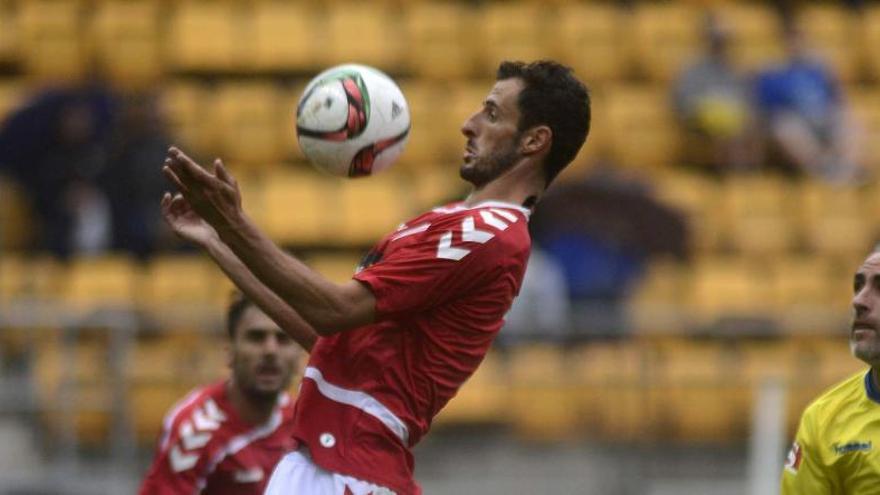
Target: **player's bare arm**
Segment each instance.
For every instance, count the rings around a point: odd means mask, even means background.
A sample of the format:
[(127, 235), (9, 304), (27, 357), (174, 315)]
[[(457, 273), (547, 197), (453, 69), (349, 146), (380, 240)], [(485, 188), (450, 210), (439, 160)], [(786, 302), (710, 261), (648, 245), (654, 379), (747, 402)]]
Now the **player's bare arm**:
[(297, 312), (257, 279), (222, 241), (214, 229), (195, 213), (182, 195), (166, 193), (161, 202), (161, 210), (164, 219), (177, 235), (205, 249), (215, 262), (242, 292), (262, 310), (302, 347), (308, 351), (312, 349), (317, 338), (317, 333)]
[(321, 335), (328, 335), (370, 323), (374, 320), (375, 298), (368, 288), (353, 280), (344, 284), (336, 284), (326, 279), (277, 246), (255, 226), (243, 210), (238, 185), (219, 160), (215, 161), (213, 173), (202, 168), (177, 148), (170, 148), (162, 171), (172, 181), (195, 212), (216, 230), (219, 238), (258, 280), (291, 306)]

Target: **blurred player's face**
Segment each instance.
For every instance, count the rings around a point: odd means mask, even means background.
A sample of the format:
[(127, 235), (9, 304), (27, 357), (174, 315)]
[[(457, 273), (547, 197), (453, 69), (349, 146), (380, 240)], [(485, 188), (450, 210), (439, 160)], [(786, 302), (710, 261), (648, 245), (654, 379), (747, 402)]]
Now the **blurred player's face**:
[(520, 133), (518, 129), (519, 116), (518, 97), (523, 87), (523, 82), (517, 77), (496, 82), (480, 110), (467, 119), (463, 125), (461, 131), (467, 139), (466, 147), (460, 172), (461, 177), (479, 188), (499, 176), (514, 165), (521, 156), (518, 148)]
[(242, 315), (236, 327), (231, 347), (231, 365), (235, 384), (245, 396), (259, 400), (275, 400), (278, 393), (288, 388), (293, 374), (297, 367), (302, 355), (302, 351), (289, 336), (285, 333), (266, 315), (256, 307), (248, 306)]
[(880, 366), (880, 253), (876, 253), (869, 256), (855, 274), (853, 303), (854, 313), (850, 336), (850, 345), (854, 356), (873, 366)]

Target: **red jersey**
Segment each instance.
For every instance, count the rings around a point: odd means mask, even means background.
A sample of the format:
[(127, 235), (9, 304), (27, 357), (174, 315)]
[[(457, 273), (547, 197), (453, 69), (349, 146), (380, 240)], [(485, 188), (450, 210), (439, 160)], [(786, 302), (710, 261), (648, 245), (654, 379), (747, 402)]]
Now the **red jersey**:
[(293, 402), (286, 393), (279, 396), (279, 404), (266, 423), (259, 425), (246, 424), (232, 407), (227, 397), (226, 380), (195, 390), (177, 404), (165, 417), (156, 455), (140, 490), (140, 495), (171, 494), (262, 494), (276, 464), (281, 457), (296, 445), (292, 437)]
[(318, 340), (311, 353), (296, 405), (295, 436), (307, 445), (314, 460), (322, 468), (385, 486), (403, 495), (421, 492), (413, 479), (413, 458), (410, 450), (429, 429), (431, 421), (481, 363), (503, 322), (503, 318), (519, 290), (529, 256), (530, 242), (527, 223), (529, 210), (511, 203), (486, 202), (470, 207), (458, 203), (436, 209), (411, 220), (384, 238), (366, 257), (354, 278), (370, 287), (376, 299), (376, 322)]

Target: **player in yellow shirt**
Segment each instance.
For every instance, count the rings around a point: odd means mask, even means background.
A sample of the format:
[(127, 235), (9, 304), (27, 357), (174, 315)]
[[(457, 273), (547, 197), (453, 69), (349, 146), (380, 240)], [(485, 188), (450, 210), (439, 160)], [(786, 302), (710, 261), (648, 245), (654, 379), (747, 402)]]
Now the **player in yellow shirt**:
[(870, 254), (855, 274), (853, 303), (854, 313), (850, 336), (850, 345), (853, 355), (868, 364), (871, 368), (847, 379), (833, 387), (810, 404), (804, 411), (796, 437), (788, 456), (782, 476), (782, 495), (880, 495), (880, 377), (880, 250)]

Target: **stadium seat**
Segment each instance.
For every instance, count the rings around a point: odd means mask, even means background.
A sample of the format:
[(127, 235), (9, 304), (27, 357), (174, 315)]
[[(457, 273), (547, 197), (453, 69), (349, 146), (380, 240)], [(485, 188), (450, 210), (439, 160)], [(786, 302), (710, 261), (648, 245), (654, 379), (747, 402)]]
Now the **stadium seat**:
[(806, 331), (824, 332), (842, 315), (841, 308), (835, 308), (830, 302), (840, 299), (841, 293), (846, 294), (846, 287), (835, 287), (832, 276), (834, 264), (826, 255), (798, 255), (790, 253), (777, 259), (767, 267), (771, 286), (775, 294), (772, 298), (776, 306), (776, 317), (786, 332), (795, 333)]
[[(546, 57), (550, 49), (547, 36), (545, 14), (548, 10), (537, 4), (514, 2), (490, 2), (482, 5), (479, 16), (477, 36), (483, 37), (479, 40), (485, 53), (479, 76), (490, 77), (494, 75), (500, 61), (505, 60), (537, 60)], [(473, 51), (478, 48), (478, 43), (472, 43), (467, 47)]]
[(137, 283), (139, 275), (139, 269), (130, 258), (119, 256), (107, 256), (95, 258), (75, 258), (66, 269), (65, 278), (62, 295), (63, 301), (73, 309), (86, 312), (105, 308), (130, 309), (134, 306), (137, 292)]
[(651, 353), (643, 340), (632, 339), (618, 342), (595, 341), (570, 350), (565, 372), (574, 385), (570, 391), (576, 403), (575, 411), (578, 430), (589, 437), (617, 442), (643, 440), (648, 438), (654, 417), (651, 407), (653, 400), (643, 381), (649, 377)]
[(576, 428), (578, 420), (577, 403), (565, 365), (566, 361), (563, 353), (558, 346), (547, 344), (533, 344), (516, 347), (511, 350), (507, 365), (510, 400), (507, 415), (511, 420), (516, 433), (526, 439), (540, 441), (552, 441), (570, 438)]
[(400, 81), (402, 90), (409, 105), (411, 120), (411, 131), (400, 160), (399, 166), (409, 172), (417, 174), (427, 166), (444, 160), (442, 141), (437, 138), (438, 134), (449, 130), (442, 127), (451, 120), (445, 115), (448, 111), (448, 105), (444, 101), (444, 86), (420, 78)]
[(98, 4), (92, 20), (91, 32), (99, 65), (111, 79), (128, 87), (149, 87), (157, 81), (163, 70), (163, 63), (161, 57), (159, 5), (156, 0), (116, 0)]
[[(20, 42), (20, 34), (16, 21), (15, 2), (4, 0), (0, 2), (0, 63), (12, 63), (18, 61), (21, 49)], [(0, 119), (2, 119), (2, 113), (0, 113)]]
[(210, 115), (212, 93), (208, 88), (198, 83), (176, 80), (164, 84), (160, 90), (159, 101), (163, 115), (167, 118), (171, 133), (176, 139), (176, 144), (193, 156), (210, 156), (218, 151), (214, 146), (214, 140), (212, 122)]
[(172, 317), (176, 321), (184, 321), (197, 317), (193, 313), (199, 313), (203, 318), (205, 312), (219, 313), (225, 305), (228, 295), (223, 289), (222, 279), (224, 275), (207, 257), (193, 255), (164, 255), (151, 259), (139, 285), (139, 302), (156, 317)]
[[(869, 174), (875, 177), (880, 173), (880, 140), (872, 138), (880, 134), (880, 89), (873, 85), (868, 86), (847, 86), (844, 91), (848, 106), (863, 134), (861, 142), (864, 166), (868, 168)], [(880, 43), (880, 36), (877, 41)]]
[(353, 251), (342, 253), (323, 253), (307, 256), (306, 262), (311, 268), (330, 280), (336, 283), (343, 283), (351, 280), (361, 259), (365, 253), (358, 251)]
[(664, 87), (650, 85), (620, 84), (609, 88), (606, 95), (606, 112), (604, 116), (611, 156), (617, 165), (649, 173), (674, 164), (679, 154), (680, 135), (672, 113), (668, 92)]
[(700, 28), (700, 12), (692, 6), (678, 2), (670, 3), (637, 3), (632, 13), (630, 37), (638, 73), (655, 81), (668, 81), (678, 74), (684, 65), (693, 60), (701, 53)]
[(751, 72), (763, 67), (767, 64), (782, 57), (783, 51), (778, 15), (771, 6), (758, 3), (726, 2), (716, 8), (716, 13), (725, 28), (729, 29), (730, 35), (730, 49), (734, 63), (741, 69)]
[(20, 49), (26, 75), (34, 80), (49, 83), (80, 80), (86, 73), (87, 48), (85, 37), (81, 36), (82, 31), (81, 18), (81, 3), (52, 0), (35, 0), (20, 3), (19, 18)]
[(194, 0), (189, 0), (169, 5), (167, 14), (170, 18), (165, 38), (164, 57), (172, 70), (188, 72), (227, 72), (241, 69), (250, 60), (249, 43), (245, 25), (245, 5), (232, 2), (214, 2)]
[(696, 252), (713, 252), (720, 249), (724, 238), (723, 209), (720, 192), (720, 186), (718, 182), (704, 176), (686, 173), (670, 173), (659, 176), (655, 182), (657, 196), (661, 202), (679, 210), (685, 215), (688, 223), (690, 241)]
[(214, 140), (217, 147), (215, 153), (229, 162), (239, 164), (245, 169), (256, 170), (267, 164), (279, 162), (284, 158), (285, 152), (278, 126), (280, 101), (278, 88), (270, 82), (247, 82), (245, 83), (224, 83), (217, 88), (209, 108), (213, 109), (213, 124)]
[(35, 300), (43, 302), (52, 301), (59, 297), (63, 279), (63, 268), (57, 260), (48, 256), (27, 256), (22, 254), (4, 253), (0, 258), (0, 303), (10, 303), (16, 300), (31, 301)]
[(465, 150), (466, 140), (462, 134), (461, 128), (467, 119), (475, 113), (481, 110), (482, 105), (495, 83), (494, 80), (474, 80), (472, 81), (460, 81), (450, 86), (445, 93), (446, 100), (437, 103), (432, 106), (438, 108), (446, 107), (441, 114), (436, 116), (436, 123), (433, 127), (436, 133), (434, 137), (443, 151), (440, 159), (450, 159), (459, 164)]
[(863, 201), (859, 190), (854, 187), (836, 187), (822, 183), (807, 181), (801, 187), (798, 211), (805, 239), (809, 246), (820, 255), (856, 258), (870, 251), (876, 233), (873, 220), (865, 217)]
[(342, 245), (361, 246), (371, 246), (410, 217), (402, 197), (403, 187), (401, 182), (390, 176), (376, 176), (367, 181), (344, 181), (337, 184), (332, 196), (340, 214), (334, 218), (341, 223), (332, 225), (333, 231), (332, 240)]
[(402, 45), (402, 27), (396, 16), (387, 6), (353, 1), (333, 2), (327, 11), (327, 16), (316, 47), (317, 64), (322, 67), (355, 61), (376, 67), (388, 73), (395, 73), (400, 64)]
[(798, 208), (796, 190), (789, 182), (776, 177), (746, 176), (729, 178), (722, 187), (723, 207), (730, 245), (741, 253), (753, 256), (778, 255), (796, 247), (797, 243), (796, 214)]
[(477, 55), (474, 45), (462, 41), (474, 35), (473, 10), (461, 2), (418, 2), (408, 5), (404, 13), (407, 41), (404, 48), (404, 54), (407, 68), (416, 75), (423, 78), (452, 80), (465, 78), (473, 74)]
[(611, 4), (585, 3), (562, 3), (556, 13), (556, 23), (551, 33), (556, 44), (555, 49), (560, 61), (572, 67), (577, 75), (588, 84), (595, 82), (616, 81), (626, 76), (630, 68), (630, 54), (624, 41), (625, 33), (624, 14), (615, 6)]
[(685, 305), (702, 324), (710, 324), (722, 318), (735, 317), (760, 317), (770, 315), (773, 308), (772, 291), (769, 286), (766, 272), (761, 264), (744, 258), (721, 255), (703, 257), (695, 261), (690, 295), (686, 300)]
[(25, 249), (29, 244), (34, 233), (32, 227), (32, 213), (27, 200), (25, 192), (15, 183), (0, 175), (0, 252)]
[(838, 78), (845, 82), (852, 82), (861, 78), (862, 47), (860, 43), (854, 41), (854, 33), (858, 33), (859, 24), (850, 10), (842, 6), (831, 4), (805, 5), (797, 14), (797, 23), (802, 32), (806, 42), (811, 49), (815, 50), (822, 59), (832, 67)]
[(860, 39), (854, 41), (861, 44), (864, 50), (864, 60), (866, 64), (866, 68), (874, 81), (880, 80), (880, 5), (870, 4), (865, 6), (860, 15), (861, 19), (861, 30), (855, 37), (860, 35)]
[(309, 5), (277, 1), (253, 2), (254, 10), (249, 34), (254, 45), (253, 58), (249, 61), (258, 71), (281, 71), (285, 72), (311, 70), (314, 66), (317, 47), (315, 41), (318, 37), (317, 28), (319, 24), (316, 12)]
[(505, 373), (503, 359), (495, 353), (489, 352), (476, 371), (465, 383), (435, 419), (434, 425), (487, 424), (493, 424), (506, 423), (509, 401), (507, 393), (508, 382), (505, 378)]
[(690, 279), (690, 267), (681, 261), (670, 259), (658, 259), (651, 261), (644, 275), (634, 288), (627, 302), (629, 316), (633, 331), (638, 334), (676, 334), (686, 327), (686, 319), (679, 307), (681, 303), (688, 295)]
[(257, 199), (262, 205), (259, 209), (259, 216), (255, 215), (255, 219), (273, 240), (287, 246), (315, 245), (327, 242), (334, 238), (336, 234), (334, 228), (339, 223), (336, 217), (341, 214), (339, 206), (333, 203), (333, 190), (331, 180), (321, 176), (315, 171), (304, 169), (300, 171), (277, 172), (266, 176), (258, 185), (260, 192)]
[(0, 125), (9, 115), (27, 102), (27, 97), (29, 92), (29, 88), (20, 78), (4, 78), (0, 80)]

